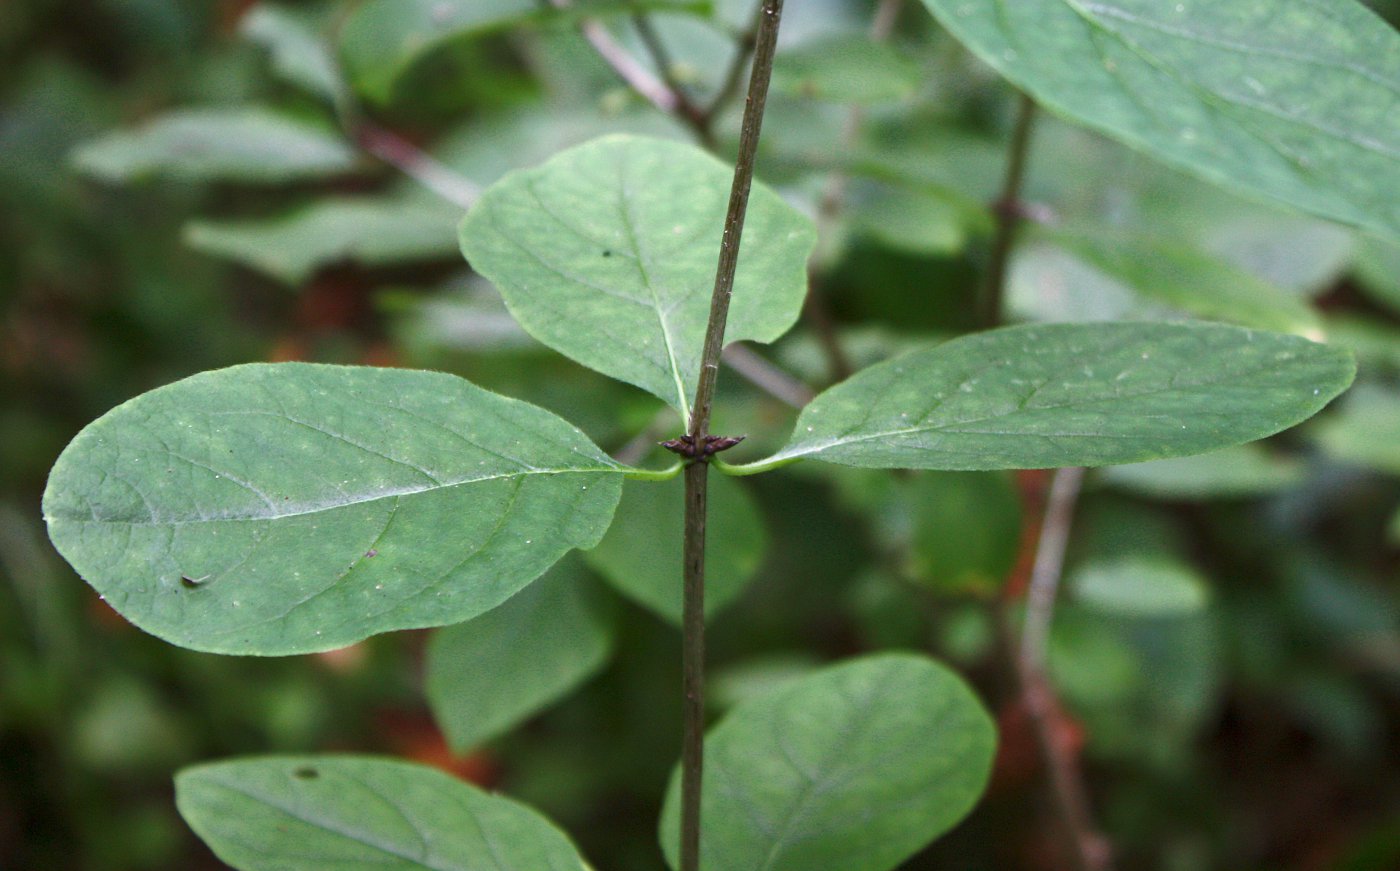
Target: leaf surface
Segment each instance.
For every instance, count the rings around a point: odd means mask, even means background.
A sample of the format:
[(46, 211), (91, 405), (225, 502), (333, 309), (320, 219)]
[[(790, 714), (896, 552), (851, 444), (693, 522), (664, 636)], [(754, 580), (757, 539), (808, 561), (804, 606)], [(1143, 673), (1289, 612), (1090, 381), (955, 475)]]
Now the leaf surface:
[(1139, 296), (1203, 318), (1224, 320), (1256, 328), (1304, 334), (1320, 332), (1319, 319), (1305, 301), (1233, 265), (1187, 247), (1167, 245), (1148, 239), (1107, 233), (1075, 233), (1059, 231), (1048, 234), (1053, 241), (1089, 265), (1132, 288)]
[(185, 243), (204, 253), (232, 260), (294, 286), (302, 285), (322, 267), (348, 261), (372, 267), (456, 258), (455, 226), (461, 211), (447, 203), (393, 195), (364, 197), (324, 199), (277, 218), (193, 221), (185, 229)]
[(338, 648), (383, 631), (457, 623), (493, 608), (535, 578), (571, 548), (595, 545), (612, 517), (624, 471), (568, 423), (539, 408), (487, 392), (451, 375), (417, 371), (299, 364), (252, 364), (203, 373), (136, 397), (89, 425), (67, 446), (51, 473), (43, 504), (51, 538), (62, 554), (115, 609), (145, 630), (183, 647), (223, 653), (280, 655)]
[(1110, 465), (1198, 453), (1262, 438), (1307, 419), (1351, 383), (1355, 367), (1348, 352), (1296, 337), (1213, 324), (1105, 323), (1011, 327), (967, 336), (872, 366), (819, 395), (801, 412), (788, 445), (771, 458), (750, 465), (753, 472), (805, 457), (852, 466), (962, 470)]
[[(591, 368), (654, 393), (686, 416), (698, 380), (701, 352), (732, 173), (731, 168), (692, 146), (651, 138), (617, 135), (604, 137), (563, 152), (536, 169), (513, 172), (491, 187), (469, 213), (461, 228), (462, 249), (472, 267), (494, 282), (521, 325), (540, 341)], [(806, 294), (806, 261), (816, 240), (812, 224), (768, 188), (756, 183), (751, 194), (725, 340), (771, 342), (790, 329)]]
[(1156, 498), (1177, 499), (1236, 498), (1270, 494), (1289, 488), (1303, 480), (1303, 466), (1298, 461), (1276, 455), (1259, 445), (1246, 444), (1198, 455), (1108, 467), (1100, 473), (1100, 479), (1119, 489)]
[[(707, 736), (702, 812), (701, 868), (714, 871), (889, 871), (955, 824), (972, 809), (987, 783), (996, 737), (991, 717), (960, 677), (929, 659), (911, 654), (879, 654), (851, 660), (784, 683), (767, 695), (738, 704)], [(663, 845), (672, 867), (676, 867), (679, 824), (679, 770), (671, 781), (661, 821)]]
[(354, 756), (244, 758), (186, 768), (175, 777), (177, 807), (184, 818), (220, 859), (240, 871), (342, 871), (371, 868), (394, 871), (588, 871), (586, 865), (566, 835), (536, 811), (504, 797), (486, 793), (433, 768), (388, 759)]
[(426, 690), (435, 718), (454, 750), (461, 753), (505, 732), (573, 689), (602, 666), (612, 649), (613, 623), (595, 584), (572, 558), (564, 559), (539, 579), (497, 608), (464, 623), (435, 631), (427, 651)]
[(972, 51), (1043, 106), (1213, 182), (1326, 217), (1396, 236), (1400, 230), (1400, 34), (1354, 0), (1177, 0), (923, 0), (939, 21)]
[(229, 182), (272, 184), (341, 175), (354, 168), (356, 156), (351, 146), (330, 130), (256, 107), (223, 109), (190, 109), (165, 114), (133, 130), (115, 132), (77, 147), (71, 159), (81, 171), (105, 181), (123, 183), (157, 177), (193, 182)]
[[(678, 626), (682, 617), (682, 560), (684, 489), (681, 477), (662, 482), (628, 481), (613, 524), (597, 547), (588, 551), (584, 558), (618, 591)], [(706, 575), (705, 614), (710, 617), (742, 592), (762, 563), (768, 543), (762, 516), (747, 488), (723, 476), (712, 476), (709, 483), (711, 497), (705, 553)]]
[(1205, 608), (1209, 597), (1207, 584), (1190, 566), (1176, 560), (1159, 556), (1129, 556), (1093, 561), (1077, 570), (1069, 578), (1069, 585), (1079, 602), (1097, 610), (1112, 614), (1149, 617), (1178, 616)]

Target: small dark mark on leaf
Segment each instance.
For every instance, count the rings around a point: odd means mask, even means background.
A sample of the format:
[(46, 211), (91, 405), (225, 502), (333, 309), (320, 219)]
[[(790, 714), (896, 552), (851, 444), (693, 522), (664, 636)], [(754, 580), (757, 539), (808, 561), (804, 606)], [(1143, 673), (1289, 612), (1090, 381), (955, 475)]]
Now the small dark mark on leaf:
[(193, 589), (198, 587), (208, 580), (212, 576), (206, 575), (199, 578), (193, 578), (186, 576), (181, 576), (181, 582), (184, 587)]
[(375, 549), (371, 549), (365, 553), (365, 558), (372, 558), (378, 555), (378, 551)]
[(613, 253), (611, 250), (605, 250), (601, 253), (603, 257), (611, 257)]
[(296, 778), (304, 780), (313, 780), (319, 778), (319, 773), (315, 768), (307, 766), (298, 768), (292, 773)]

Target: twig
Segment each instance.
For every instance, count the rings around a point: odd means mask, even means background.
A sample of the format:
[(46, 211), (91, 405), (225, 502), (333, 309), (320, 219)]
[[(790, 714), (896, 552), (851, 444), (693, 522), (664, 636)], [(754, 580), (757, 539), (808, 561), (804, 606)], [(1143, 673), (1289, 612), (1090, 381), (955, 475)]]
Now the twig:
[(1048, 773), (1053, 802), (1064, 831), (1074, 866), (1081, 871), (1111, 871), (1111, 847), (1094, 826), (1084, 783), (1076, 761), (1059, 733), (1060, 710), (1046, 670), (1048, 638), (1074, 512), (1084, 473), (1083, 467), (1057, 469), (1052, 480), (1033, 565), (1017, 662), (1021, 698)]
[(705, 110), (706, 123), (712, 126), (714, 118), (718, 116), (738, 92), (744, 71), (749, 68), (749, 61), (756, 44), (757, 32), (764, 6), (760, 2), (755, 9), (754, 23), (736, 39), (735, 53), (720, 85)]
[(481, 192), (479, 186), (456, 172), (396, 133), (366, 120), (359, 120), (352, 131), (352, 137), (361, 149), (394, 167), (446, 200), (466, 209), (474, 204)]
[(779, 401), (793, 408), (802, 408), (810, 402), (814, 395), (811, 388), (747, 347), (739, 344), (731, 344), (722, 352), (722, 360), (753, 385)]
[[(706, 523), (708, 457), (701, 453), (685, 470), (685, 531), (683, 549), (683, 735), (682, 758), (680, 871), (699, 871), (701, 804), (703, 765), (705, 633), (704, 618), (704, 558)], [(724, 228), (702, 354), (700, 374), (687, 435), (693, 449), (710, 444), (709, 427), (722, 347), (769, 84), (771, 78), (783, 0), (764, 0), (759, 26), (739, 147)]]
[[(698, 139), (708, 147), (713, 147), (713, 137), (707, 112), (695, 104), (675, 82), (670, 73), (665, 51), (647, 22), (643, 28), (644, 16), (637, 15), (636, 20), (643, 40), (661, 72), (660, 78), (618, 42), (600, 21), (590, 18), (580, 19), (578, 26), (581, 33), (599, 55), (613, 70), (621, 80), (660, 111), (674, 116), (689, 124)], [(568, 10), (574, 7), (572, 0), (544, 0), (556, 10)]]
[(1024, 208), (1020, 199), (1036, 107), (1034, 101), (1023, 93), (1019, 100), (1017, 114), (1002, 189), (993, 207), (996, 226), (986, 272), (979, 296), (979, 316), (984, 327), (993, 327), (1000, 324), (1005, 293), (1005, 280), (1009, 257), (1016, 230), (1023, 216)]
[[(827, 358), (831, 381), (841, 381), (853, 374), (854, 368), (840, 341), (833, 318), (826, 304), (820, 272), (828, 258), (835, 226), (844, 205), (850, 182), (849, 174), (839, 167), (829, 174), (818, 205), (816, 220), (818, 243), (808, 264), (809, 288), (804, 309), (804, 314)], [(877, 43), (889, 40), (904, 0), (881, 0), (870, 28), (870, 39)], [(863, 107), (854, 104), (848, 112), (838, 138), (837, 153), (849, 153), (858, 141), (865, 118)]]
[(633, 23), (664, 83), (674, 96), (675, 107), (673, 111), (690, 125), (697, 137), (706, 148), (712, 151), (716, 148), (710, 114), (693, 100), (684, 86), (675, 76), (674, 65), (666, 48), (648, 16), (638, 13), (633, 16)]

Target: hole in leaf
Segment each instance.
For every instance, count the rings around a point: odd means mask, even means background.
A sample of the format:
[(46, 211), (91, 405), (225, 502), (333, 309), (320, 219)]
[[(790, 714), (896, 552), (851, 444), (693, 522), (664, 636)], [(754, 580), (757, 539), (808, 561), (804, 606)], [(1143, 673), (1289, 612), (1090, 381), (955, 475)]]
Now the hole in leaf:
[(306, 766), (295, 769), (293, 773), (294, 777), (303, 780), (313, 780), (319, 778), (319, 772), (313, 767)]
[(185, 575), (180, 578), (182, 586), (191, 589), (197, 588), (203, 585), (210, 577), (210, 575), (206, 575), (198, 578), (192, 578)]

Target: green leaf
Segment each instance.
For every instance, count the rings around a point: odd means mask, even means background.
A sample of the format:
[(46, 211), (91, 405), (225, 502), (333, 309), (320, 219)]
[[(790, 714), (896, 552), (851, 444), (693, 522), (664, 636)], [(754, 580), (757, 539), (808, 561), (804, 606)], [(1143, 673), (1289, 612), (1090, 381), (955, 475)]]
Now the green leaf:
[(285, 80), (329, 101), (335, 101), (345, 87), (325, 33), (329, 17), (323, 8), (303, 9), (264, 1), (252, 8), (239, 23), (244, 36), (268, 50), (274, 70)]
[[(702, 812), (701, 867), (710, 871), (889, 871), (956, 824), (972, 809), (986, 785), (996, 739), (994, 724), (976, 696), (957, 675), (926, 657), (909, 654), (879, 654), (851, 660), (782, 684), (768, 695), (738, 704), (707, 736)], [(673, 775), (662, 815), (662, 843), (672, 867), (677, 867), (680, 771)]]
[(1328, 455), (1341, 461), (1367, 467), (1393, 475), (1400, 475), (1400, 394), (1367, 384), (1353, 392), (1337, 412), (1319, 420), (1310, 433)]
[(605, 456), (579, 431), (545, 410), (487, 392), (451, 375), (417, 371), (300, 364), (251, 364), (196, 375), (130, 400), (86, 427), (64, 451), (51, 472), (43, 504), (51, 540), (79, 573), (122, 614), (141, 628), (180, 646), (221, 653), (280, 655), (334, 649), (387, 630), (454, 624), (492, 609), (529, 583), (571, 548), (594, 546), (612, 517), (625, 468)]
[(1091, 266), (1124, 283), (1145, 298), (1200, 317), (1225, 320), (1256, 328), (1315, 335), (1321, 334), (1318, 317), (1304, 301), (1235, 266), (1192, 249), (1162, 244), (1153, 240), (1111, 233), (1048, 231), (1049, 238)]
[(816, 40), (779, 54), (774, 67), (771, 86), (774, 92), (829, 102), (871, 104), (903, 99), (912, 95), (919, 83), (921, 72), (917, 64), (899, 50), (887, 44), (871, 42), (868, 37), (852, 35)]
[(341, 29), (340, 54), (347, 76), (358, 92), (376, 103), (387, 103), (392, 98), (395, 84), (416, 62), (452, 41), (471, 38), (507, 28), (539, 13), (540, 6), (532, 0), (370, 0), (357, 7)]
[(348, 756), (240, 758), (183, 769), (175, 778), (177, 808), (186, 821), (219, 858), (240, 871), (337, 871), (370, 867), (387, 871), (587, 871), (588, 867), (566, 835), (536, 811), (504, 797), (486, 793), (433, 768), (383, 758)]
[(112, 133), (76, 148), (71, 158), (80, 171), (103, 180), (118, 183), (161, 177), (190, 182), (234, 182), (258, 184), (276, 184), (343, 174), (355, 167), (355, 151), (331, 130), (263, 109), (250, 107), (223, 109), (187, 109), (163, 115), (134, 130)]
[[(597, 547), (583, 556), (616, 590), (678, 626), (681, 622), (682, 602), (683, 481), (679, 478), (660, 483), (639, 481), (627, 482), (612, 526)], [(768, 544), (761, 513), (746, 488), (724, 476), (710, 476), (710, 506), (706, 544), (706, 615), (713, 615), (741, 593), (761, 565)]]
[(467, 622), (435, 631), (427, 650), (426, 692), (436, 720), (456, 752), (466, 751), (509, 730), (576, 687), (603, 665), (612, 649), (613, 624), (595, 586), (573, 558), (566, 558), (535, 582), (498, 607)]
[(1366, 240), (1360, 247), (1355, 268), (1355, 275), (1358, 285), (1371, 300), (1395, 313), (1400, 315), (1400, 246), (1383, 244), (1374, 240)]
[(1130, 616), (1178, 616), (1202, 609), (1208, 601), (1208, 589), (1203, 579), (1191, 567), (1173, 559), (1157, 556), (1127, 556), (1092, 562), (1076, 570), (1069, 579), (1069, 585), (1080, 602), (1096, 610)]
[(916, 476), (906, 491), (913, 527), (904, 568), (916, 580), (940, 591), (985, 592), (999, 589), (1015, 563), (1020, 541), (1022, 517), (1020, 497), (1009, 474), (993, 472), (952, 472)]
[[(643, 137), (609, 135), (561, 153), (538, 168), (511, 173), (490, 188), (468, 214), (461, 228), (462, 249), (472, 267), (496, 283), (512, 312), (531, 335), (584, 365), (645, 389), (669, 402), (686, 418), (698, 378), (701, 352), (733, 169), (693, 146)], [(725, 340), (772, 342), (793, 325), (806, 293), (806, 261), (816, 241), (812, 223), (758, 183), (752, 190)]]
[(455, 258), (457, 249), (455, 226), (461, 211), (447, 203), (397, 196), (324, 199), (280, 217), (224, 221), (202, 220), (192, 222), (185, 228), (185, 241), (193, 248), (209, 255), (230, 259), (295, 287), (303, 284), (321, 268), (346, 261), (373, 267)]
[(474, 39), (548, 16), (633, 12), (652, 8), (674, 11), (699, 11), (709, 4), (684, 0), (619, 0), (615, 2), (575, 3), (576, 9), (564, 14), (534, 0), (369, 0), (354, 10), (341, 31), (341, 58), (350, 80), (360, 94), (379, 104), (388, 103), (395, 97), (395, 86), (412, 67), (432, 53), (456, 42)]
[(1246, 444), (1194, 456), (1159, 460), (1109, 467), (1099, 473), (1100, 479), (1117, 488), (1152, 497), (1168, 499), (1204, 499), (1260, 496), (1288, 489), (1303, 479), (1303, 465), (1295, 460), (1279, 456), (1258, 445)]
[(1296, 337), (1212, 324), (1109, 323), (1020, 326), (971, 335), (872, 366), (819, 395), (802, 411), (788, 445), (770, 459), (728, 470), (742, 474), (763, 471), (805, 457), (851, 466), (961, 470), (1106, 465), (1193, 454), (1258, 439), (1294, 425), (1317, 412), (1352, 381), (1355, 366), (1348, 352)]
[(1394, 110), (1400, 85), (1400, 36), (1374, 13), (1352, 0), (1323, 3), (1286, 0), (1182, 0), (1173, 3), (1154, 0), (923, 0), (940, 22), (983, 60), (1048, 109), (1097, 130), (1206, 179), (1257, 196), (1270, 197), (1310, 213), (1400, 236), (1400, 116)]

